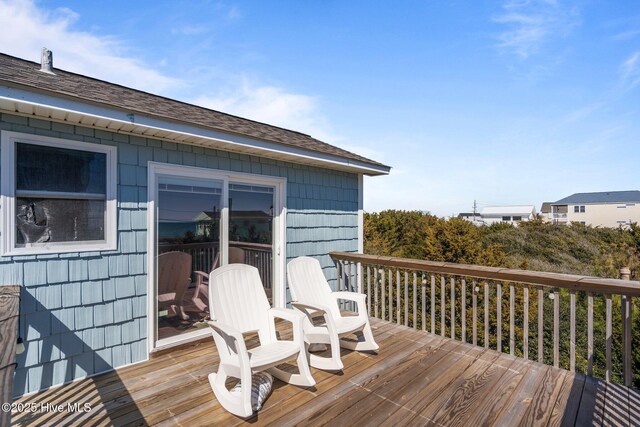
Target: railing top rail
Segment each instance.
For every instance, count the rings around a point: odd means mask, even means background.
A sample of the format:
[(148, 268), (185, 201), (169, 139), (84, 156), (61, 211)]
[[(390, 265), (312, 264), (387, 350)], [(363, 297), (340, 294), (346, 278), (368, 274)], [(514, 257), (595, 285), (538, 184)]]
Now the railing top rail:
[(640, 296), (640, 282), (615, 279), (599, 278), (595, 277), (504, 268), (430, 261), (353, 253), (341, 252), (332, 252), (328, 254), (335, 260), (358, 262), (368, 264), (422, 271), (482, 279), (490, 279), (552, 287), (564, 288), (573, 290), (636, 296)]

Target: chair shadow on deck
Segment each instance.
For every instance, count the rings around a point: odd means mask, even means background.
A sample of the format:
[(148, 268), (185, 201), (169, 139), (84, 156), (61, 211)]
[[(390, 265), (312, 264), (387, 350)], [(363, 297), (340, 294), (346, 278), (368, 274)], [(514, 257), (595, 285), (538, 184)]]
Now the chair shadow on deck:
[(576, 374), (567, 398), (560, 426), (590, 426), (611, 425), (640, 426), (640, 390), (630, 388), (614, 383), (608, 383), (602, 380), (580, 374)]
[[(84, 425), (90, 420), (91, 425), (106, 424), (114, 425), (113, 418), (126, 415), (126, 419), (136, 420), (144, 425), (143, 416), (111, 362), (104, 359), (92, 348), (92, 344), (83, 341), (77, 332), (71, 330), (59, 319), (31, 295), (21, 287), (21, 303), (36, 308), (36, 311), (50, 314), (50, 330), (36, 324), (30, 324), (24, 319), (20, 319), (20, 333), (24, 338), (28, 329), (34, 330), (44, 337), (52, 331), (65, 339), (31, 341), (26, 343), (26, 351), (17, 357), (17, 369), (14, 384), (26, 384), (30, 381), (38, 381), (41, 391), (13, 400), (35, 410), (23, 410), (12, 414), (12, 425), (51, 425), (60, 424), (55, 421), (63, 416), (65, 425)], [(26, 361), (36, 356), (39, 361), (52, 361), (24, 370)], [(77, 374), (91, 375), (95, 372), (105, 374), (80, 380), (72, 381)], [(61, 377), (67, 385), (61, 387), (53, 382), (59, 382)]]

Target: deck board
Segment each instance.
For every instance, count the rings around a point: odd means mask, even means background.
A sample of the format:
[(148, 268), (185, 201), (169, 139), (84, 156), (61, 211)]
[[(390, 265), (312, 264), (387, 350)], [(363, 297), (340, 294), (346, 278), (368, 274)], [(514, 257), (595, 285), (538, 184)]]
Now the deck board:
[[(343, 350), (344, 370), (338, 374), (311, 369), (317, 382), (314, 388), (299, 388), (275, 380), (274, 390), (257, 416), (245, 421), (228, 413), (219, 405), (210, 389), (207, 376), (217, 368), (218, 358), (212, 340), (204, 340), (157, 354), (148, 361), (18, 399), (17, 403), (40, 405), (44, 404), (91, 403), (91, 412), (22, 412), (13, 414), (12, 423), (17, 426), (38, 424), (75, 425), (154, 425), (164, 426), (235, 425), (376, 425), (546, 425), (634, 425), (640, 418), (640, 394), (635, 390), (504, 354), (372, 318), (372, 326), (381, 349), (376, 353), (362, 353)], [(285, 328), (280, 330), (285, 337), (290, 332)]]

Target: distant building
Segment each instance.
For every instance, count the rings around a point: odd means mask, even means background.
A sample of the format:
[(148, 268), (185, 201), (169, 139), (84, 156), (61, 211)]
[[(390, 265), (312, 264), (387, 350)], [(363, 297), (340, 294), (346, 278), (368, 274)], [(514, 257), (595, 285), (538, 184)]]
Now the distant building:
[(557, 223), (566, 224), (573, 222), (593, 226), (611, 227), (628, 226), (633, 222), (640, 223), (640, 191), (635, 190), (631, 191), (622, 191), (577, 193), (559, 200), (551, 204), (551, 211), (548, 218)]
[(477, 225), (489, 225), (500, 222), (516, 224), (522, 221), (529, 221), (535, 219), (536, 215), (536, 210), (534, 205), (513, 205), (509, 206), (490, 206), (483, 208), (481, 212), (477, 213), (459, 213), (458, 218), (467, 220)]
[(522, 221), (529, 221), (535, 219), (536, 215), (536, 210), (534, 205), (512, 205), (508, 206), (490, 206), (483, 208), (480, 214), (483, 222), (487, 225), (490, 225), (494, 223), (501, 222), (516, 224)]
[(552, 212), (552, 202), (543, 202), (541, 206), (540, 213), (543, 217), (544, 218), (551, 218), (550, 215)]
[(460, 213), (458, 214), (458, 218), (466, 220), (472, 222), (477, 225), (483, 225), (484, 223), (480, 214), (480, 213), (475, 212), (477, 213), (470, 212), (472, 213)]

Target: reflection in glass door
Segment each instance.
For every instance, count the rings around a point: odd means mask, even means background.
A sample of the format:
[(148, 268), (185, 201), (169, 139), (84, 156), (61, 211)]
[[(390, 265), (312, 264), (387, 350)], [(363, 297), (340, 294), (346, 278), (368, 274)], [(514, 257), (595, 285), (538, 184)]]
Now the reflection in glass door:
[(272, 301), (274, 238), (273, 240), (274, 218), (274, 187), (240, 183), (236, 182), (229, 182), (229, 240), (228, 257), (229, 263), (241, 263), (251, 265), (258, 269), (268, 298)]
[(209, 317), (208, 298), (208, 273), (220, 266), (221, 256), (220, 236), (221, 232), (221, 214), (223, 207), (223, 180), (204, 180), (171, 176), (158, 176), (157, 193), (156, 229), (157, 243), (156, 274), (157, 294), (157, 338), (160, 340), (192, 332), (207, 326), (206, 321)]

